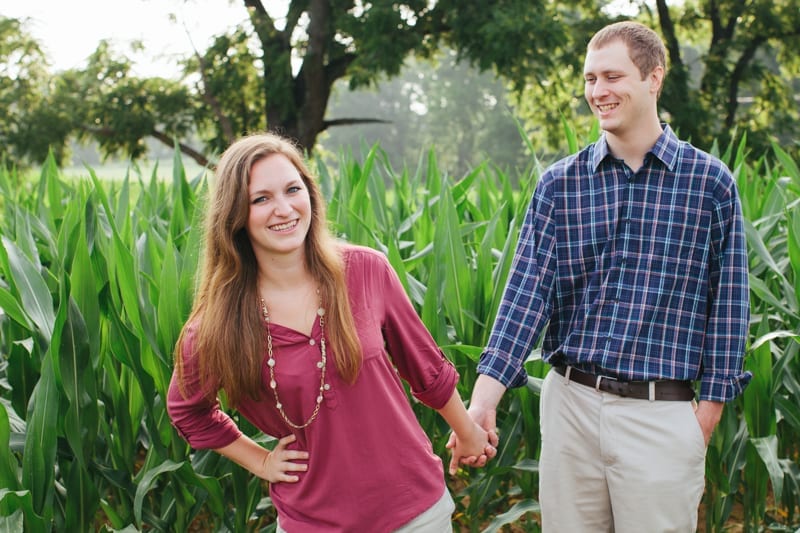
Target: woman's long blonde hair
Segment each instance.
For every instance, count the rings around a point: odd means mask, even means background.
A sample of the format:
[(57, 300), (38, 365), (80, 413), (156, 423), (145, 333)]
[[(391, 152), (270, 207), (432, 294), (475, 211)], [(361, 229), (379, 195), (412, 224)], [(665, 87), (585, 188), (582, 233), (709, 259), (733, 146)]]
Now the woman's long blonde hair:
[(261, 133), (246, 136), (233, 143), (222, 155), (216, 170), (216, 178), (205, 223), (205, 243), (203, 264), (193, 309), (176, 345), (176, 362), (179, 378), (183, 378), (182, 348), (190, 328), (194, 327), (194, 350), (199, 360), (200, 382), (209, 395), (215, 394), (219, 388), (224, 390), (231, 405), (235, 408), (245, 396), (258, 400), (264, 392), (261, 369), (265, 348), (264, 324), (259, 305), (257, 282), (258, 265), (245, 227), (249, 214), (249, 200), (248, 189), (251, 169), (257, 161), (274, 154), (282, 154), (296, 167), (309, 192), (311, 208), (311, 222), (305, 242), (306, 267), (318, 284), (321, 299), (326, 310), (326, 335), (337, 370), (344, 379), (352, 383), (357, 377), (362, 359), (360, 343), (357, 336), (345, 282), (345, 266), (340, 247), (328, 230), (325, 205), (319, 188), (312, 177), (301, 153), (293, 143), (275, 134)]

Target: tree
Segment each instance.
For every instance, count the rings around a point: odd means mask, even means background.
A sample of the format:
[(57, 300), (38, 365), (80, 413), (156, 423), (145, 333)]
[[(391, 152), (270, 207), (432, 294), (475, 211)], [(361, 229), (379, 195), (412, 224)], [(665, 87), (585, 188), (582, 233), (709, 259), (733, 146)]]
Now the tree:
[(507, 84), (489, 72), (481, 73), (464, 62), (457, 62), (454, 50), (443, 50), (432, 60), (410, 58), (398, 76), (380, 82), (377, 88), (349, 91), (343, 81), (335, 86), (328, 113), (331, 117), (352, 116), (360, 113), (387, 119), (386, 124), (371, 124), (353, 128), (335, 128), (320, 136), (318, 146), (326, 152), (352, 151), (357, 154), (377, 143), (387, 155), (393, 167), (412, 166), (431, 149), (435, 149), (438, 164), (452, 176), (461, 177), (486, 159), (515, 175), (513, 170), (524, 167), (531, 159), (514, 120), (514, 111), (509, 107)]
[[(681, 112), (683, 98), (696, 103), (680, 116), (680, 122), (690, 135), (708, 144), (715, 136), (727, 142), (735, 127), (739, 126), (766, 141), (770, 134), (797, 133), (798, 107), (796, 92), (790, 83), (800, 77), (800, 60), (796, 52), (800, 46), (800, 3), (796, 0), (760, 0), (745, 2), (706, 0), (675, 14), (667, 7), (665, 0), (657, 0), (659, 25), (668, 45), (670, 60), (677, 73), (671, 86), (670, 99), (663, 105), (674, 114)], [(708, 40), (703, 55), (704, 67), (698, 91), (693, 89), (678, 45), (679, 37), (673, 21), (675, 15), (680, 21), (691, 28), (694, 23), (704, 28)], [(697, 120), (697, 110), (705, 110), (702, 121)], [(776, 64), (771, 58), (779, 59)]]
[[(396, 76), (409, 53), (428, 58), (443, 42), (483, 69), (494, 68), (510, 77), (533, 73), (548, 60), (540, 54), (561, 37), (551, 21), (555, 7), (545, 0), (497, 0), (478, 2), (412, 0), (401, 4), (384, 0), (367, 3), (357, 0), (290, 0), (285, 18), (278, 20), (272, 17), (260, 0), (242, 0), (250, 21), (228, 35), (220, 35), (210, 48), (185, 62), (186, 81), (196, 74), (196, 85), (187, 92), (165, 80), (142, 80), (132, 77), (126, 59), (113, 54), (107, 44), (100, 47), (87, 68), (64, 73), (56, 86), (61, 90), (53, 102), (77, 121), (67, 121), (74, 130), (97, 138), (108, 154), (121, 149), (133, 157), (141, 153), (143, 135), (166, 140), (186, 138), (186, 116), (191, 113), (198, 136), (207, 143), (203, 150), (182, 149), (202, 164), (205, 152), (218, 152), (236, 136), (255, 129), (270, 128), (294, 137), (311, 151), (319, 134), (331, 127), (381, 120), (377, 117), (324, 118), (332, 88), (336, 80), (347, 80), (351, 89), (371, 85), (383, 77)], [(519, 47), (517, 43), (530, 41), (530, 35), (537, 35), (537, 47)], [(64, 139), (50, 138), (55, 143)]]
[[(660, 106), (665, 120), (683, 137), (708, 150), (716, 140), (725, 146), (736, 132), (747, 132), (750, 147), (758, 151), (766, 150), (772, 140), (785, 141), (798, 138), (800, 113), (796, 83), (800, 77), (800, 58), (795, 51), (800, 48), (800, 0), (700, 0), (669, 4), (666, 0), (656, 0), (655, 4), (643, 1), (631, 1), (632, 16), (660, 32), (667, 46), (669, 71), (660, 100)], [(569, 26), (569, 45), (555, 52), (562, 68), (544, 79), (529, 79), (517, 102), (527, 124), (534, 131), (548, 124), (558, 124), (562, 115), (571, 122), (584, 125), (592, 119), (583, 101), (581, 74), (585, 47), (591, 34), (603, 25), (621, 18), (606, 11), (580, 25)], [(558, 133), (544, 127), (551, 146), (559, 142)], [(553, 104), (543, 107), (537, 105), (545, 99)]]
[[(312, 151), (320, 134), (336, 126), (377, 122), (386, 118), (361, 114), (331, 118), (327, 115), (333, 85), (346, 83), (350, 89), (367, 88), (398, 75), (408, 57), (429, 58), (444, 46), (455, 51), (457, 59), (508, 81), (517, 113), (525, 119), (537, 149), (564, 150), (561, 118), (579, 127), (592, 119), (582, 101), (581, 76), (585, 45), (592, 32), (619, 16), (588, 0), (557, 2), (550, 0), (411, 0), (401, 3), (384, 0), (289, 0), (285, 17), (273, 17), (260, 0), (240, 0), (248, 20), (184, 62), (181, 80), (139, 79), (132, 75), (128, 59), (102, 42), (86, 68), (69, 71), (44, 79), (32, 63), (26, 76), (28, 90), (7, 80), (1, 91), (29, 91), (11, 111), (12, 125), (1, 133), (17, 154), (41, 160), (43, 147), (52, 147), (61, 161), (69, 136), (96, 139), (105, 154), (142, 155), (148, 136), (171, 146), (177, 138), (181, 150), (202, 165), (242, 133), (268, 128), (287, 134)], [(671, 69), (660, 103), (665, 117), (681, 135), (708, 149), (715, 138), (725, 143), (737, 129), (747, 130), (753, 147), (762, 148), (772, 139), (795, 139), (800, 128), (796, 90), (790, 85), (798, 80), (800, 0), (688, 0), (671, 6), (664, 0), (631, 0), (634, 17), (659, 30), (667, 43)], [(0, 64), (11, 65), (17, 40), (0, 50)], [(203, 143), (192, 147), (190, 137)]]
[[(337, 80), (347, 79), (350, 89), (374, 85), (380, 78), (396, 76), (410, 54), (429, 58), (444, 42), (459, 51), (461, 56), (477, 63), (483, 70), (493, 68), (510, 75), (529, 74), (547, 61), (541, 55), (542, 49), (531, 47), (520, 51), (514, 43), (538, 33), (543, 40), (559, 38), (549, 22), (552, 4), (538, 0), (496, 0), (480, 3), (443, 0), (434, 3), (427, 0), (415, 0), (401, 4), (385, 1), (367, 3), (349, 0), (331, 0), (291, 1), (282, 28), (258, 0), (244, 0), (258, 45), (256, 54), (247, 47), (251, 36), (243, 29), (232, 36), (224, 36), (191, 66), (202, 73), (201, 93), (220, 104), (203, 108), (206, 122), (216, 124), (234, 107), (243, 110), (255, 102), (263, 106), (261, 126), (279, 130), (299, 140), (304, 147), (312, 148), (319, 134), (330, 127), (380, 121), (380, 117), (359, 117), (325, 118), (332, 89)], [(228, 101), (233, 83), (253, 93), (252, 80), (258, 76), (260, 92), (245, 102)], [(231, 140), (226, 133), (218, 130), (215, 145), (220, 148)], [(261, 72), (248, 71), (249, 65), (259, 65)], [(247, 116), (255, 118), (248, 109)], [(242, 128), (231, 128), (238, 133)]]
[[(18, 20), (0, 17), (0, 68), (0, 147), (0, 155), (14, 161), (31, 155), (39, 157), (42, 151), (41, 140), (37, 130), (43, 127), (58, 129), (58, 121), (49, 115), (45, 104), (47, 91), (49, 91), (46, 59), (39, 45), (24, 29), (22, 23)], [(47, 143), (44, 143), (44, 154), (47, 154)], [(30, 119), (36, 116), (36, 122)]]

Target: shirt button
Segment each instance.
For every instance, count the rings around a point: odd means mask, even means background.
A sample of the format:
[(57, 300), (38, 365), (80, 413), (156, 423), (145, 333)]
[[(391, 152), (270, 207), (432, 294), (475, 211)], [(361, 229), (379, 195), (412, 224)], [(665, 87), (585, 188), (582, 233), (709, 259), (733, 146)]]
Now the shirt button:
[(314, 339), (313, 338), (309, 340), (309, 345), (314, 346), (316, 343)]

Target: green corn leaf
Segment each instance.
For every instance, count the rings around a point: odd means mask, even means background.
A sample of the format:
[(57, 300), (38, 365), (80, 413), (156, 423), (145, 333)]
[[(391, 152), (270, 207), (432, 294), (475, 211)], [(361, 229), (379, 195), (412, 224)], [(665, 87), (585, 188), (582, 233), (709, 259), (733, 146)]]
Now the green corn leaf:
[(758, 348), (763, 344), (776, 339), (786, 338), (790, 338), (800, 342), (800, 334), (791, 331), (781, 330), (776, 331), (772, 331), (762, 336), (760, 336), (752, 342), (750, 349), (754, 350)]
[(463, 311), (471, 307), (474, 282), (472, 269), (466, 255), (460, 229), (459, 220), (453, 200), (448, 187), (442, 187), (442, 193), (438, 207), (437, 224), (434, 239), (434, 251), (437, 265), (444, 271), (444, 282), (442, 288), (443, 306), (459, 338), (466, 338), (468, 318)]
[(64, 422), (65, 435), (79, 465), (86, 469), (93, 456), (95, 438), (87, 438), (98, 434), (98, 420), (96, 380), (86, 324), (72, 298), (67, 298), (65, 322), (61, 334), (57, 356), (58, 364), (58, 373), (64, 394), (68, 401)]
[(42, 270), (41, 260), (39, 256), (35, 233), (41, 236), (46, 235), (47, 248), (51, 248), (51, 235), (49, 229), (34, 215), (21, 209), (14, 209), (15, 218), (14, 227), (15, 231), (13, 241), (20, 251), (34, 266), (38, 271)]
[(95, 369), (98, 365), (97, 359), (100, 349), (101, 336), (100, 326), (100, 304), (93, 261), (89, 254), (90, 246), (86, 238), (86, 227), (84, 223), (78, 236), (69, 275), (69, 284), (71, 291), (71, 296), (86, 326), (86, 332), (90, 347), (89, 354), (91, 367)]
[(778, 456), (778, 440), (776, 435), (759, 438), (751, 438), (750, 441), (754, 446), (757, 451), (759, 456), (766, 467), (773, 489), (777, 502), (783, 493), (783, 486), (784, 478), (783, 471)]
[(568, 152), (573, 153), (577, 152), (580, 148), (575, 129), (572, 127), (563, 114), (561, 114), (560, 119), (566, 140), (567, 140)]
[(49, 342), (52, 336), (55, 319), (51, 294), (42, 276), (36, 267), (17, 247), (15, 243), (3, 236), (2, 243), (6, 253), (11, 277), (20, 296), (20, 300), (22, 304), (21, 309), (36, 326), (41, 333), (45, 341)]
[(6, 488), (0, 488), (0, 508), (4, 511), (0, 520), (0, 527), (3, 531), (14, 532), (20, 532), (25, 530), (22, 526), (22, 519), (27, 525), (27, 531), (49, 531), (48, 520), (44, 517), (36, 513), (33, 504), (33, 499), (30, 491), (25, 490), (19, 491), (13, 491)]
[(50, 151), (46, 160), (42, 166), (41, 170), (37, 196), (38, 202), (37, 211), (37, 215), (41, 220), (45, 221), (45, 225), (50, 228), (55, 227), (55, 220), (61, 218), (61, 213), (63, 196), (63, 192), (59, 186), (58, 168), (54, 157), (52, 151)]
[(52, 363), (52, 354), (47, 354), (42, 364), (41, 376), (33, 392), (29, 405), (23, 459), (23, 472), (22, 485), (31, 492), (33, 509), (37, 515), (47, 518), (51, 516), (53, 511), (54, 486), (57, 428), (60, 404), (60, 399)]
[(500, 531), (502, 527), (517, 522), (523, 516), (529, 513), (540, 513), (541, 509), (539, 503), (532, 499), (525, 499), (517, 502), (506, 512), (498, 515), (488, 524), (486, 528), (482, 530), (482, 533), (494, 533)]
[(29, 330), (33, 327), (26, 314), (16, 299), (8, 290), (1, 286), (0, 287), (0, 309), (13, 320), (25, 328)]
[(773, 149), (778, 160), (789, 175), (796, 187), (800, 187), (800, 168), (791, 156), (776, 143), (772, 142)]
[(187, 463), (181, 462), (175, 462), (170, 460), (166, 460), (157, 467), (146, 470), (143, 475), (137, 486), (134, 501), (134, 515), (136, 524), (141, 527), (143, 525), (142, 520), (142, 510), (145, 496), (149, 492), (154, 489), (159, 479), (162, 474), (176, 471)]
[[(745, 369), (751, 371), (753, 376), (743, 394), (743, 398), (745, 409), (745, 418), (749, 432), (752, 437), (767, 437), (775, 434), (776, 428), (775, 408), (772, 399), (773, 384), (772, 371), (772, 356), (769, 343), (764, 343), (755, 349), (751, 349), (745, 360)], [(762, 320), (759, 325), (758, 332), (760, 337), (766, 335), (769, 330), (769, 325), (766, 320)]]
[[(158, 292), (156, 308), (157, 324), (157, 334), (162, 351), (166, 354), (171, 354), (173, 347), (179, 336), (184, 317), (181, 308), (180, 284), (176, 253), (165, 253), (161, 267), (160, 278), (157, 287)], [(171, 237), (167, 238), (166, 249), (170, 251), (174, 247)]]
[(786, 302), (772, 292), (769, 286), (761, 279), (750, 273), (749, 278), (749, 284), (751, 295), (754, 295), (768, 304), (773, 308), (780, 311), (788, 316), (796, 316), (795, 311), (788, 306)]
[(66, 486), (68, 497), (65, 503), (65, 531), (91, 531), (94, 525), (95, 515), (99, 507), (99, 494), (93, 478), (93, 473), (74, 461), (69, 467), (69, 471), (66, 477)]
[(796, 398), (792, 398), (784, 395), (776, 395), (774, 399), (777, 408), (783, 417), (785, 422), (791, 426), (795, 431), (800, 433), (800, 406), (797, 405)]
[(787, 225), (787, 247), (788, 257), (795, 281), (794, 286), (796, 299), (800, 302), (800, 213), (796, 207), (792, 212), (786, 211)]
[(10, 442), (11, 434), (11, 426), (5, 402), (0, 405), (0, 486), (13, 490), (21, 489), (18, 477), (18, 466), (17, 461), (12, 454)]

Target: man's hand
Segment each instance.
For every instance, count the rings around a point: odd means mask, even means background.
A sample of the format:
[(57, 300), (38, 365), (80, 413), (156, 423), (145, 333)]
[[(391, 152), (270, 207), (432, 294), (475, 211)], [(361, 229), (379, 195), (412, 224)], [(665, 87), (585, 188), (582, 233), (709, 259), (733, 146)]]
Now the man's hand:
[[(483, 455), (475, 460), (461, 458), (453, 454), (450, 465), (450, 471), (455, 472), (458, 463), (465, 464), (476, 467), (483, 467), (489, 459), (495, 457), (499, 440), (496, 425), (496, 406), (506, 390), (504, 386), (498, 381), (485, 375), (479, 375), (476, 381), (469, 407), (467, 411), (473, 421), (488, 433), (488, 444)], [(446, 448), (453, 450), (457, 449), (457, 436), (451, 432)]]
[(695, 408), (695, 414), (702, 430), (706, 446), (708, 446), (712, 434), (721, 418), (724, 403), (720, 402), (708, 401), (703, 400), (699, 402)]

